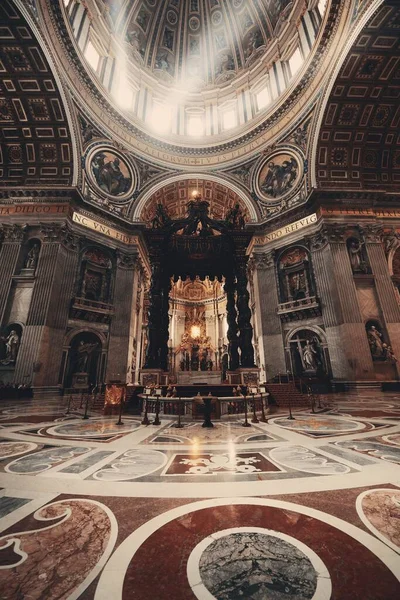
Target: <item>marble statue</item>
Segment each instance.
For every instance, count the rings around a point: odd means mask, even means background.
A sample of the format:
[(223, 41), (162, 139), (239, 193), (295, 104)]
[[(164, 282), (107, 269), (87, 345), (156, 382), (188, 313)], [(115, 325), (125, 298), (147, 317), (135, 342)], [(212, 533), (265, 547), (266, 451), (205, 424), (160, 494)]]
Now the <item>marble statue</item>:
[(77, 353), (77, 372), (82, 373), (87, 372), (89, 360), (90, 356), (94, 350), (98, 345), (98, 343), (86, 343), (82, 340), (81, 340), (76, 351)]
[(384, 356), (384, 344), (382, 339), (382, 335), (373, 324), (367, 331), (368, 340), (373, 358), (380, 358)]
[(316, 351), (312, 345), (311, 345), (309, 340), (307, 340), (305, 345), (302, 349), (303, 359), (306, 371), (307, 370), (314, 370), (317, 368)]
[(362, 254), (362, 249), (363, 243), (360, 243), (360, 241), (353, 239), (348, 246), (348, 250), (351, 266), (353, 273), (366, 273), (367, 269), (366, 263), (363, 259)]
[(39, 245), (36, 242), (29, 251), (26, 257), (24, 267), (27, 269), (35, 269), (37, 265), (40, 249)]
[(1, 338), (4, 343), (5, 341), (6, 349), (6, 357), (1, 362), (4, 364), (15, 363), (17, 356), (20, 344), (20, 339), (16, 330), (11, 330), (10, 334), (6, 337)]

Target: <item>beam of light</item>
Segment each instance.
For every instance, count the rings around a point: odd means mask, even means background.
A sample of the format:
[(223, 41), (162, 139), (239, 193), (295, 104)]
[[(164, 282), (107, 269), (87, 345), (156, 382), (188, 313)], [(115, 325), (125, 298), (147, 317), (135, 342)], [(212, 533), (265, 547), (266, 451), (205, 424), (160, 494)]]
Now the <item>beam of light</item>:
[(152, 109), (149, 119), (149, 123), (152, 128), (156, 131), (162, 133), (169, 131), (171, 127), (172, 115), (172, 109), (170, 105), (164, 104), (155, 103)]

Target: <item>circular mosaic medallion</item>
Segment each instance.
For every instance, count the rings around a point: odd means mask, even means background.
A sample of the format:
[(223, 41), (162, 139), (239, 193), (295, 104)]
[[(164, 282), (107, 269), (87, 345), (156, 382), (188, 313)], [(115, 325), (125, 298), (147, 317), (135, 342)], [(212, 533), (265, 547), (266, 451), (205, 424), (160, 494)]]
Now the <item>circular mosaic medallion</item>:
[(300, 156), (289, 150), (277, 150), (269, 155), (259, 166), (255, 178), (255, 186), (257, 194), (261, 200), (269, 204), (273, 203), (277, 203), (288, 197), (297, 190), (302, 179), (304, 170), (303, 166), (303, 162)]
[(192, 31), (196, 31), (199, 29), (200, 25), (200, 20), (196, 17), (191, 17), (189, 21), (189, 26)]
[(100, 148), (97, 146), (88, 153), (86, 160), (86, 172), (93, 187), (103, 195), (118, 202), (129, 200), (136, 185), (136, 179), (133, 168), (124, 155), (112, 148), (104, 147)]
[(169, 24), (174, 25), (177, 23), (178, 17), (176, 13), (172, 10), (169, 10), (167, 14), (167, 19), (169, 23)]
[(212, 23), (214, 26), (218, 26), (221, 24), (222, 20), (222, 13), (219, 11), (213, 11), (211, 19), (212, 19)]
[(238, 598), (247, 598), (257, 600), (263, 598), (286, 599), (289, 595), (299, 600), (317, 598), (321, 600), (330, 599), (331, 585), (328, 571), (321, 559), (308, 547), (294, 538), (277, 531), (255, 527), (251, 528), (240, 527), (217, 532), (203, 540), (193, 550), (188, 560), (187, 567), (188, 580), (196, 597), (202, 600), (207, 597), (222, 600), (234, 600)]

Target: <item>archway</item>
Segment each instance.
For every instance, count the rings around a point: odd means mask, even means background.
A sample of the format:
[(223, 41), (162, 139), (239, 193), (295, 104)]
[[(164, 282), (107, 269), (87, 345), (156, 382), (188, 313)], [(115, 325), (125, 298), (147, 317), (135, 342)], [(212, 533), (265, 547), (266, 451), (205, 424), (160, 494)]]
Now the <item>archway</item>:
[(162, 204), (172, 219), (184, 218), (186, 214), (186, 207), (195, 192), (209, 203), (210, 216), (217, 220), (225, 219), (227, 213), (238, 203), (248, 223), (256, 223), (259, 219), (259, 211), (256, 204), (247, 190), (236, 182), (226, 180), (220, 175), (215, 175), (208, 173), (205, 180), (204, 174), (176, 175), (166, 178), (145, 191), (135, 202), (132, 214), (132, 220), (144, 222), (149, 224), (153, 218), (158, 204)]
[(288, 337), (288, 347), (290, 366), (290, 371), (295, 375), (299, 377), (318, 378), (324, 378), (330, 374), (330, 365), (328, 349), (322, 332), (318, 332), (313, 329), (302, 329), (298, 328), (290, 333)]
[(85, 388), (92, 387), (102, 384), (101, 372), (103, 368), (102, 362), (100, 358), (102, 355), (102, 342), (99, 335), (91, 331), (84, 331), (76, 334), (71, 340), (67, 357), (67, 361), (64, 379), (64, 387), (69, 388)]

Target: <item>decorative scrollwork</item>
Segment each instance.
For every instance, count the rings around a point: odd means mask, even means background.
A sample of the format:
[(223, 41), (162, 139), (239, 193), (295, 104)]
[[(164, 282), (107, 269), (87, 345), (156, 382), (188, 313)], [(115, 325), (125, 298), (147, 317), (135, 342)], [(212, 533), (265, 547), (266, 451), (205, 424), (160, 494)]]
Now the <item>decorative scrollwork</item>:
[(119, 251), (117, 251), (117, 261), (118, 267), (126, 269), (131, 269), (135, 267), (138, 263), (138, 259), (137, 255), (133, 254), (127, 254), (123, 252)]
[(21, 243), (23, 240), (27, 229), (26, 225), (22, 226), (15, 224), (4, 224), (2, 227), (3, 241), (10, 243)]
[(270, 268), (274, 266), (275, 255), (275, 251), (268, 251), (270, 252), (265, 252), (253, 255), (254, 268), (260, 270), (264, 270)]
[(372, 223), (364, 225), (364, 227), (360, 228), (360, 231), (364, 237), (365, 241), (368, 243), (381, 243), (383, 239), (383, 227), (381, 223)]

